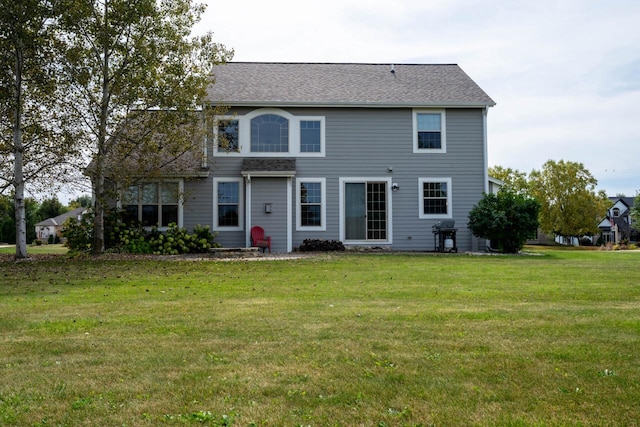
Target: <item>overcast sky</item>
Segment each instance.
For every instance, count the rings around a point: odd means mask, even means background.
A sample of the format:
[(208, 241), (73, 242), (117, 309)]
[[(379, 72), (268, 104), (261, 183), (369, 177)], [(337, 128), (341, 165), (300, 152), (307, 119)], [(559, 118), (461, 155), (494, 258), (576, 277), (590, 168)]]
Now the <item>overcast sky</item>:
[(640, 0), (491, 0), (331, 0), (315, 1), (293, 0), (202, 0), (209, 5), (198, 30), (213, 31), (217, 42), (235, 50), (234, 61), (306, 62), (427, 63), (456, 63), (497, 102), (488, 115), (489, 166), (499, 165), (527, 172), (540, 168), (548, 159), (581, 162), (599, 181), (599, 187), (611, 195), (621, 193), (632, 197), (640, 188)]

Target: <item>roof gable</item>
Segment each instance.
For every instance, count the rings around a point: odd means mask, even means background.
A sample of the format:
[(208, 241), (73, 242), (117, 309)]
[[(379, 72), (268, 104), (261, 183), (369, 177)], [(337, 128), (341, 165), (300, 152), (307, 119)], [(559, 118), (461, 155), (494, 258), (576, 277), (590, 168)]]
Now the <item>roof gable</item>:
[(78, 216), (83, 214), (89, 209), (85, 207), (79, 207), (55, 217), (46, 219), (34, 225), (37, 226), (56, 226), (63, 225), (65, 221), (69, 218)]
[(230, 62), (213, 68), (214, 84), (209, 86), (207, 100), (215, 104), (221, 103), (232, 106), (341, 106), (418, 107), (442, 106), (457, 107), (477, 107), (492, 106), (496, 103), (456, 64), (437, 65), (413, 64), (398, 64), (289, 63)]

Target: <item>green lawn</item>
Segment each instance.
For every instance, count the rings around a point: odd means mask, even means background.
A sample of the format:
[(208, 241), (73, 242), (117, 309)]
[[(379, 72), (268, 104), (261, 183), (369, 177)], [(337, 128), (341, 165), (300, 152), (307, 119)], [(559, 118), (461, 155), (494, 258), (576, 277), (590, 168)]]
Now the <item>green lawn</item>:
[(175, 425), (293, 426), (542, 425), (638, 425), (640, 408), (640, 252), (546, 251), (540, 256), (486, 256), (405, 254), (325, 255), (310, 259), (248, 262), (73, 259), (62, 256), (44, 260), (0, 263), (0, 425), (55, 426), (98, 425), (102, 426)]
[[(34, 254), (66, 254), (68, 251), (68, 249), (60, 244), (46, 244), (42, 245), (27, 245), (27, 252), (29, 255)], [(15, 254), (16, 249), (15, 245), (9, 245), (0, 247), (0, 254)]]

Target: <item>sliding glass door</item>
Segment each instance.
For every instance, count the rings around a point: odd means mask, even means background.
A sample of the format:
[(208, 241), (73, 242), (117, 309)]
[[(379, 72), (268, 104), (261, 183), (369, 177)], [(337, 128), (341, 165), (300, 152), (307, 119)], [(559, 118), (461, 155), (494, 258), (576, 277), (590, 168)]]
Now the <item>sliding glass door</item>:
[(386, 241), (388, 237), (387, 234), (387, 224), (388, 220), (387, 209), (387, 182), (344, 182), (344, 216), (345, 240), (357, 240), (364, 241), (373, 240)]

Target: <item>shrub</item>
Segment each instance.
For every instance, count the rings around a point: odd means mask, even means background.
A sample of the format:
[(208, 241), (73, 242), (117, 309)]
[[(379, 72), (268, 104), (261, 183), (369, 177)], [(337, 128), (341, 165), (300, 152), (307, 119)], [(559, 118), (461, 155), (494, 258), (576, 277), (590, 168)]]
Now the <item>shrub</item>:
[(586, 237), (582, 237), (581, 239), (580, 237), (579, 244), (581, 246), (592, 246), (593, 244), (592, 240), (590, 238)]
[(330, 240), (309, 239), (305, 239), (300, 247), (300, 251), (324, 251), (322, 252), (331, 251), (344, 251), (345, 248), (342, 242), (334, 240), (328, 241)]
[(521, 249), (528, 238), (535, 234), (538, 224), (538, 214), (540, 207), (539, 201), (502, 188), (497, 194), (484, 194), (483, 198), (470, 211), (468, 225), (473, 234), (478, 237), (488, 239), (502, 252), (515, 253)]
[(50, 244), (56, 244), (60, 243), (60, 237), (56, 234), (52, 234), (48, 236), (47, 243)]
[(43, 241), (39, 239), (35, 239), (33, 242), (34, 245), (39, 246), (43, 244)]
[(210, 248), (218, 245), (214, 243), (215, 235), (210, 231), (209, 226), (203, 226), (199, 225), (195, 226), (192, 234), (189, 234), (187, 230), (182, 227), (178, 227), (175, 223), (171, 223), (165, 233), (159, 232), (155, 226), (148, 237), (151, 253), (158, 254), (173, 255), (191, 253), (200, 253), (207, 252)]
[(61, 230), (61, 235), (66, 238), (64, 245), (69, 248), (69, 252), (88, 252), (91, 248), (93, 237), (93, 213), (87, 213), (79, 220), (73, 217), (66, 220)]
[[(159, 231), (157, 227), (152, 227), (150, 231), (146, 230), (138, 221), (132, 221), (126, 216), (126, 212), (119, 210), (112, 210), (105, 217), (105, 251), (112, 253), (121, 253), (171, 255), (190, 253), (202, 253), (217, 245), (214, 241), (215, 235), (210, 230), (209, 226), (196, 225), (191, 235), (184, 227), (179, 227), (174, 223), (170, 224), (166, 232)], [(84, 215), (80, 221), (71, 217), (65, 224), (61, 233), (67, 239), (65, 243), (71, 252), (85, 252), (91, 249), (93, 234), (93, 215)]]

